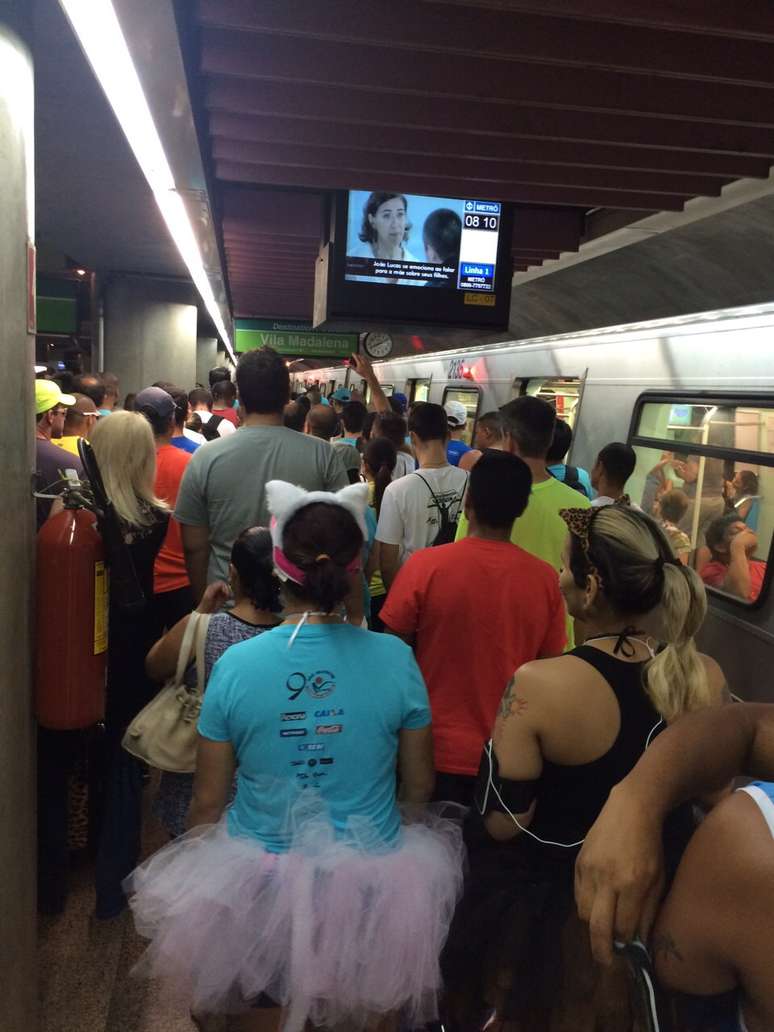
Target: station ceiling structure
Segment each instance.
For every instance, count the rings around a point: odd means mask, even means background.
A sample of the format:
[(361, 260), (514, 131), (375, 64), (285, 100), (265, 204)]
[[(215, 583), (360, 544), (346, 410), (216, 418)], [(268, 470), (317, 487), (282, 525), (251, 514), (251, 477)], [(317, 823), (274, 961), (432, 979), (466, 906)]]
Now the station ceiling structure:
[(767, 178), (774, 157), (774, 15), (767, 0), (718, 5), (692, 0), (396, 0), (386, 2), (295, 0), (197, 0), (191, 9), (189, 56), (200, 106), (235, 315), (263, 313), (303, 318), (311, 313), (323, 191), (394, 188), (407, 192), (501, 200), (516, 204), (512, 253), (514, 271), (525, 270), (579, 247), (600, 220), (620, 226), (656, 212), (677, 212), (694, 197), (718, 197), (726, 184), (741, 178)]

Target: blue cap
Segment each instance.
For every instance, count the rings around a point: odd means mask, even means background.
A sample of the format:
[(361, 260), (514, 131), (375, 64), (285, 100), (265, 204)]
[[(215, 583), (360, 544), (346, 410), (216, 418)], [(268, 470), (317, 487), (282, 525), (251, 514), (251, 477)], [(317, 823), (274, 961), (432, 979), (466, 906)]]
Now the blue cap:
[(404, 393), (400, 392), (394, 392), (391, 397), (401, 408), (404, 413), (408, 406), (408, 398)]
[(343, 403), (347, 403), (351, 400), (352, 392), (346, 388), (340, 387), (335, 390), (330, 397), (331, 400)]

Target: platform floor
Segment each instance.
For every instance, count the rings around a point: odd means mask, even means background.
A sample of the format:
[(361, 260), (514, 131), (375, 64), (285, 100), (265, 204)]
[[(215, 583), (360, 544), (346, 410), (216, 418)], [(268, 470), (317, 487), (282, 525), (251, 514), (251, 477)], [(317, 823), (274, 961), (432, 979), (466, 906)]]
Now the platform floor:
[[(129, 972), (144, 949), (145, 942), (135, 933), (132, 919), (128, 911), (111, 921), (99, 921), (94, 916), (93, 864), (85, 861), (75, 863), (71, 872), (69, 895), (65, 911), (57, 917), (40, 917), (38, 933), (40, 1032), (196, 1032), (185, 1007), (165, 996), (158, 985), (131, 977)], [(144, 854), (148, 855), (166, 840), (162, 829), (147, 813), (155, 786), (146, 788), (146, 810), (144, 830)]]

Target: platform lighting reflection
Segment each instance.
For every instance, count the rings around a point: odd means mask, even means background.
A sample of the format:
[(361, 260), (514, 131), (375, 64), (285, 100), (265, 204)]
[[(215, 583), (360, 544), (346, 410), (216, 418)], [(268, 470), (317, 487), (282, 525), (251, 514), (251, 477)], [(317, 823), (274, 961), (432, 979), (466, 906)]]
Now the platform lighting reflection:
[(232, 360), (236, 361), (230, 339), (205, 268), (197, 240), (181, 194), (177, 190), (171, 169), (111, 0), (59, 0), (61, 5), (112, 108), (135, 156), (150, 186), (163, 218), (211, 318)]

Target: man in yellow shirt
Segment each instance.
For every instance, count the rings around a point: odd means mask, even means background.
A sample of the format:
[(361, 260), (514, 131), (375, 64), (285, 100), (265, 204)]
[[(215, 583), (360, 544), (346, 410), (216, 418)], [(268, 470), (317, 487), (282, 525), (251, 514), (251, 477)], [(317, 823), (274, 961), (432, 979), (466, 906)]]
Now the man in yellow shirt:
[[(562, 565), (562, 554), (567, 535), (567, 526), (559, 514), (560, 510), (566, 508), (589, 508), (590, 502), (582, 494), (553, 477), (547, 470), (546, 456), (552, 442), (556, 417), (553, 408), (546, 401), (530, 396), (515, 398), (500, 409), (505, 421), (505, 449), (521, 458), (528, 466), (532, 474), (532, 488), (526, 511), (512, 524), (511, 541), (533, 555), (547, 562), (559, 571)], [(468, 532), (467, 520), (463, 514), (459, 520), (456, 539), (465, 538)], [(574, 644), (572, 620), (568, 617), (568, 649)]]
[(62, 437), (53, 439), (53, 443), (78, 456), (78, 451), (77, 443), (80, 438), (88, 438), (91, 431), (99, 416), (97, 408), (93, 400), (88, 396), (76, 393), (74, 394), (75, 404), (68, 407)]

